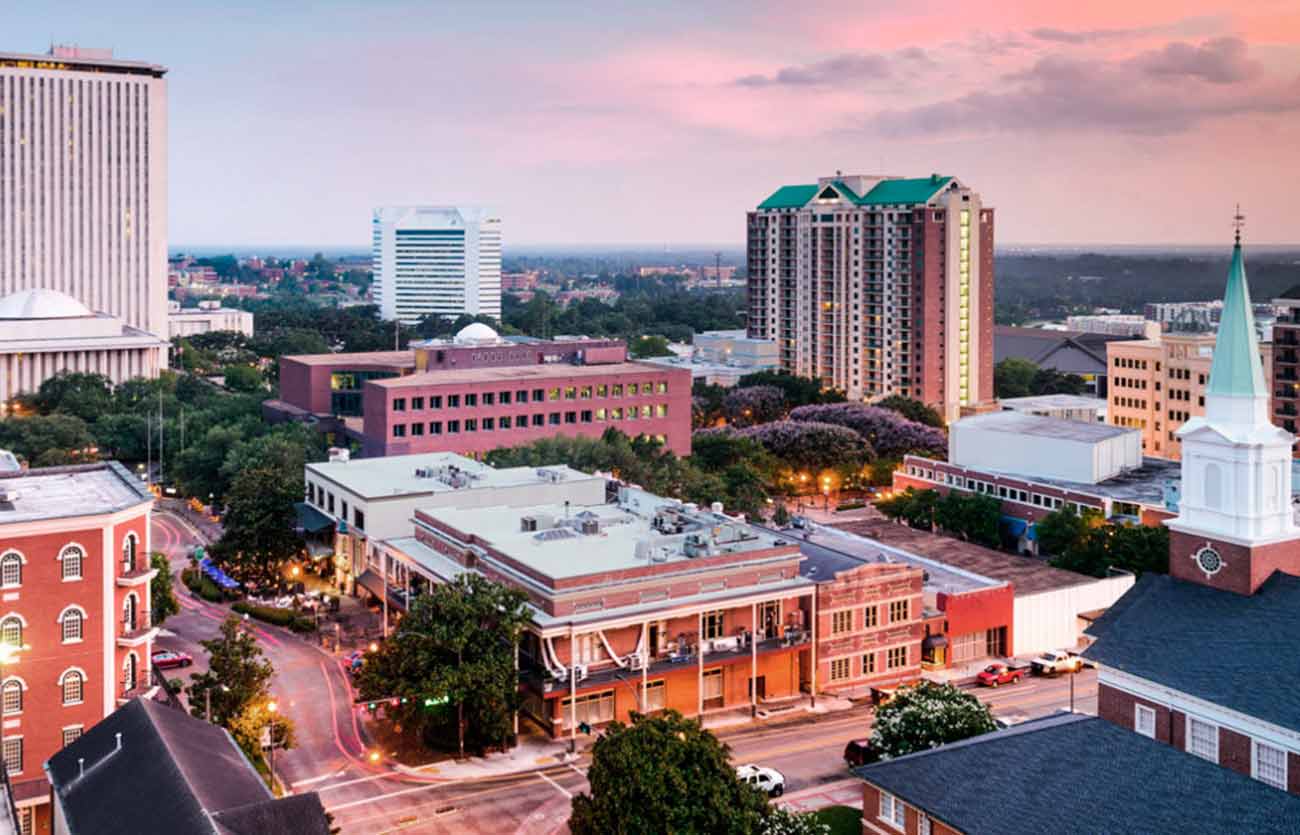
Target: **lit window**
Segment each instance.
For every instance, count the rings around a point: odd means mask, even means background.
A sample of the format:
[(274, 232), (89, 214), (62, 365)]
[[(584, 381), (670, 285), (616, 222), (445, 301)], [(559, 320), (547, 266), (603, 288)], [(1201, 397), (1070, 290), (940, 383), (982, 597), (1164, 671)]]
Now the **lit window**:
[(23, 622), (16, 616), (11, 616), (4, 619), (0, 624), (0, 641), (11, 647), (21, 648), (23, 644)]
[(83, 552), (78, 546), (68, 546), (61, 552), (60, 557), (62, 564), (62, 578), (65, 580), (82, 578), (82, 570)]
[(78, 740), (82, 735), (84, 728), (79, 725), (65, 728), (62, 729), (62, 741), (63, 747), (67, 747)]

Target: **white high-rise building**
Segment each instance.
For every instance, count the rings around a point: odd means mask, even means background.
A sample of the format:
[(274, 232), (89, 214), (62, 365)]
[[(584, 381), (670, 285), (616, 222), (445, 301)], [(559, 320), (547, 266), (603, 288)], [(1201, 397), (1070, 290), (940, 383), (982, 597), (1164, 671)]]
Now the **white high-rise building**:
[(89, 309), (120, 318), (127, 326), (165, 337), (167, 333), (167, 112), (165, 68), (152, 64), (114, 59), (111, 51), (55, 46), (45, 55), (0, 53), (0, 297), (37, 288), (70, 295)]
[(383, 319), (413, 324), (430, 314), (454, 318), (462, 314), (481, 314), (499, 319), (501, 314), (501, 220), (494, 212), (478, 207), (409, 206), (376, 208), (373, 215), (372, 266), (374, 274), (373, 293)]

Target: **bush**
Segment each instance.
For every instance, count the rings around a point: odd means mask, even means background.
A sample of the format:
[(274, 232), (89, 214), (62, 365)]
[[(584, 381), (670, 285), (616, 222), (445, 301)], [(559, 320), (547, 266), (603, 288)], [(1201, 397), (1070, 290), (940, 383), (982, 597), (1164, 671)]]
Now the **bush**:
[(223, 602), (225, 598), (223, 591), (212, 580), (197, 569), (185, 568), (181, 575), (182, 581), (193, 593), (210, 602)]
[(233, 611), (273, 625), (288, 628), (294, 631), (312, 631), (315, 627), (313, 619), (302, 617), (293, 609), (253, 605), (243, 601), (239, 601), (232, 605)]

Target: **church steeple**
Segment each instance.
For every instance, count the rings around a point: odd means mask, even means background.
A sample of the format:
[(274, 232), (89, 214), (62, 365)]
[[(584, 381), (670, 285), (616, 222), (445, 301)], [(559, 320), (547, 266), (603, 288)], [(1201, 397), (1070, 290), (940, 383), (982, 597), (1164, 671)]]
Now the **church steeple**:
[(1267, 402), (1268, 394), (1261, 362), (1240, 237), (1242, 217), (1238, 208), (1235, 220), (1236, 229), (1234, 246), (1228, 274), (1223, 306), (1206, 397), (1262, 398)]

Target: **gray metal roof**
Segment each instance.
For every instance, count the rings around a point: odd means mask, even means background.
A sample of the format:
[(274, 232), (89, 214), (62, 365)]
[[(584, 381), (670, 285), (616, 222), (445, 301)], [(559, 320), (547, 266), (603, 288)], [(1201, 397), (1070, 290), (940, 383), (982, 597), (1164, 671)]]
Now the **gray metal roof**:
[(1082, 835), (1177, 832), (1183, 835), (1217, 835), (1230, 832), (1263, 835), (1296, 835), (1300, 830), (1300, 798), (1228, 769), (1094, 717), (1062, 713), (934, 749), (855, 769), (857, 776), (894, 795), (948, 827), (968, 835), (1006, 835), (1028, 831), (1049, 831), (1057, 835)]
[(954, 428), (977, 428), (982, 430), (1000, 432), (1018, 436), (1030, 435), (1083, 443), (1095, 443), (1130, 434), (1140, 434), (1139, 430), (1101, 423), (1069, 420), (1013, 411), (1001, 411), (964, 418), (954, 424)]
[(0, 472), (0, 488), (11, 493), (10, 501), (0, 501), (0, 524), (111, 513), (144, 503), (152, 503), (154, 498), (142, 481), (116, 461), (93, 464), (42, 468), (16, 472)]

